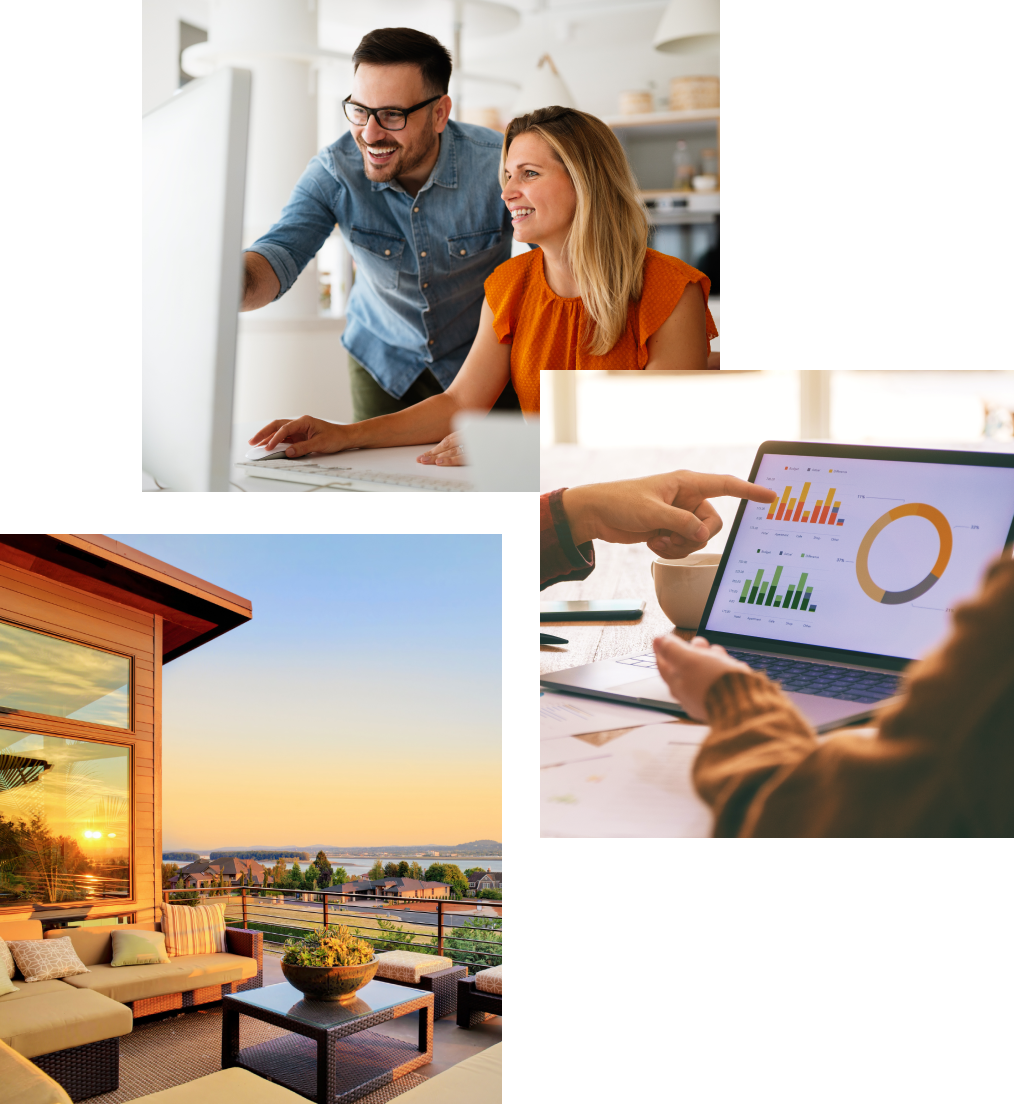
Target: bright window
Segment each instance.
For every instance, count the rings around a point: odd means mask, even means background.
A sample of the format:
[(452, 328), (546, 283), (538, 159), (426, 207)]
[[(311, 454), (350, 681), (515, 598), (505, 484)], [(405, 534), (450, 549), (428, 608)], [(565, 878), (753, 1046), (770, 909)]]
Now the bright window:
[(0, 905), (23, 901), (46, 903), (80, 901), (101, 898), (130, 898), (130, 814), (129, 747), (0, 729)]
[(7, 710), (25, 711), (125, 729), (130, 728), (130, 660), (126, 657), (0, 622), (0, 712)]

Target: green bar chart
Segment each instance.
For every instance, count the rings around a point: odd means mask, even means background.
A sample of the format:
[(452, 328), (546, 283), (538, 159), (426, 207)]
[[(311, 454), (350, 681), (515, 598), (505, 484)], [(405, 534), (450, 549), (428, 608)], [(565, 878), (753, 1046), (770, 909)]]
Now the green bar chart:
[(813, 602), (813, 585), (807, 585), (808, 573), (803, 571), (797, 580), (787, 584), (783, 594), (779, 593), (784, 566), (778, 566), (770, 580), (764, 579), (766, 568), (757, 569), (755, 576), (746, 580), (742, 587), (738, 603), (799, 611), (812, 613), (816, 611), (816, 606)]

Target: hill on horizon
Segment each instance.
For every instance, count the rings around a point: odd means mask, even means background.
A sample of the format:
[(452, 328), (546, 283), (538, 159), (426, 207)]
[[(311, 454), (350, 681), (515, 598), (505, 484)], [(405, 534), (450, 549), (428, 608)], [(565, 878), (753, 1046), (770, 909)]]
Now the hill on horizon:
[(248, 850), (252, 849), (280, 851), (285, 850), (307, 851), (314, 853), (319, 850), (330, 851), (364, 852), (373, 851), (417, 851), (477, 849), (493, 847), (501, 848), (500, 841), (485, 839), (456, 844), (370, 845), (357, 846), (353, 845), (331, 845), (327, 844), (299, 845), (251, 844), (216, 847), (210, 850), (223, 851)]

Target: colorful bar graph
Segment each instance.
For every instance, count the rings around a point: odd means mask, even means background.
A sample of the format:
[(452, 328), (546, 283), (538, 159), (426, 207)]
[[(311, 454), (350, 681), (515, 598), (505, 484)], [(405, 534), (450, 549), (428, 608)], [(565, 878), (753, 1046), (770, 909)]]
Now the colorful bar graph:
[(793, 489), (791, 485), (785, 487), (780, 499), (777, 503), (772, 503), (767, 516), (767, 520), (816, 524), (842, 525), (844, 520), (837, 516), (841, 501), (834, 501), (836, 488), (830, 488), (826, 495), (815, 503), (812, 509), (806, 511), (806, 503), (812, 484), (808, 482), (803, 485), (798, 497), (791, 497)]
[(781, 520), (791, 488), (787, 486), (784, 491), (780, 501), (772, 504), (767, 517), (768, 521), (774, 518)]
[(806, 482), (803, 486), (795, 512), (792, 517), (792, 521), (795, 522), (799, 521), (801, 512), (805, 504), (807, 496), (811, 486), (810, 482)]
[[(823, 513), (820, 518), (820, 523), (824, 524), (827, 519), (829, 509), (835, 494), (836, 488), (831, 488), (828, 493), (825, 500)], [(834, 503), (834, 509), (836, 513), (840, 503)]]

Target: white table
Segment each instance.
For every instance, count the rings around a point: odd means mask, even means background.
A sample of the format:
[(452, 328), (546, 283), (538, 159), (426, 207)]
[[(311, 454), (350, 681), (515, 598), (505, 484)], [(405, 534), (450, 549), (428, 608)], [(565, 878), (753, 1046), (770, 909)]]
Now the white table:
[(416, 458), (431, 446), (417, 445), (384, 448), (348, 450), (329, 458), (343, 468), (351, 469), (347, 486), (302, 483), (246, 474), (246, 470), (234, 466), (237, 461), (242, 460), (250, 447), (247, 441), (261, 426), (253, 423), (239, 423), (234, 425), (231, 455), (230, 490), (249, 492), (282, 492), (383, 491), (409, 491), (414, 488), (394, 484), (364, 483), (354, 481), (356, 470), (425, 477), (454, 485), (470, 486), (470, 472), (468, 467), (442, 467), (418, 464)]

